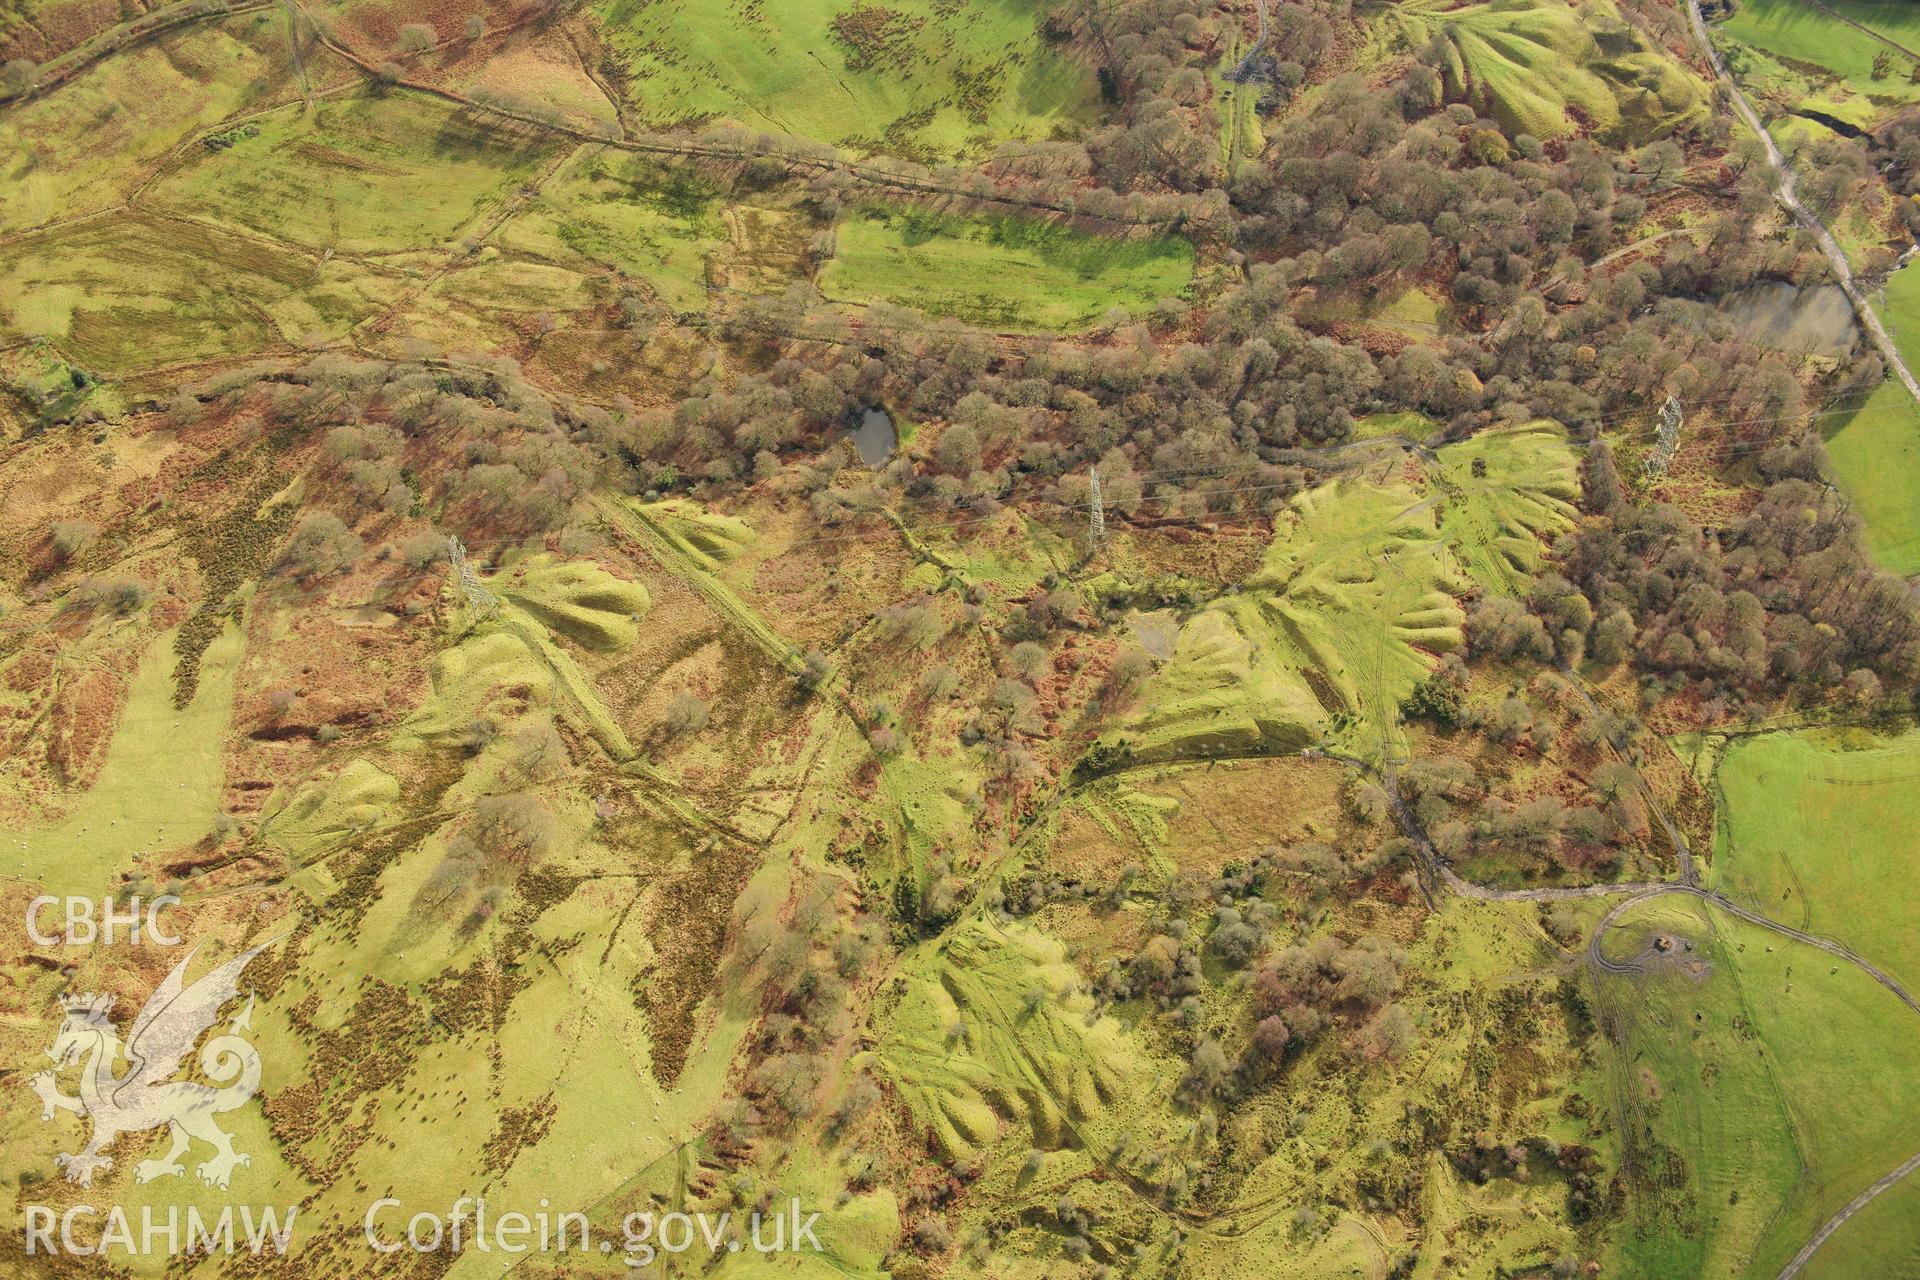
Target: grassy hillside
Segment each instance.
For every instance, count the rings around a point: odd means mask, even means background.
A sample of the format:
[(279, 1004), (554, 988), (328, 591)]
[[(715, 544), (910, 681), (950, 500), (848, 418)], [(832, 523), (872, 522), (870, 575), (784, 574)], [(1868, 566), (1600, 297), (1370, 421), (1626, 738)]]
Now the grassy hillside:
[[(0, 182), (7, 194), (0, 202), (0, 233), (105, 209), (125, 199), (175, 147), (237, 113), (294, 100), (300, 84), (283, 20), (265, 12), (195, 25), (131, 48), (122, 56), (99, 61), (77, 75), (58, 92), (0, 114)], [(312, 78), (323, 85), (341, 79), (340, 69), (309, 44), (302, 51)]]
[(774, 5), (686, 0), (603, 0), (597, 7), (604, 33), (624, 69), (627, 98), (640, 119), (663, 124), (716, 117), (860, 149), (945, 157), (1011, 138), (1037, 139), (1087, 128), (1097, 117), (1097, 86), (1086, 68), (1053, 47), (1040, 33), (1046, 7), (1001, 0), (964, 8), (917, 0), (887, 6), (808, 0)]
[[(1172, 658), (1157, 675), (1128, 739), (1146, 759), (1171, 751), (1278, 749), (1326, 737), (1361, 755), (1390, 754), (1401, 744), (1401, 704), (1441, 656), (1462, 648), (1464, 615), (1459, 601), (1477, 587), (1501, 593), (1520, 591), (1539, 568), (1545, 542), (1571, 525), (1575, 462), (1563, 428), (1545, 421), (1499, 430), (1441, 449), (1425, 486), (1354, 479), (1318, 487), (1293, 498), (1276, 519), (1274, 539), (1240, 590), (1201, 609), (1181, 626)], [(1397, 420), (1384, 425), (1396, 430), (1417, 424)]]
[(1261, 603), (1261, 620), (1274, 631), (1260, 647), (1284, 655), (1307, 680), (1323, 684), (1317, 695), (1336, 720), (1352, 719), (1358, 738), (1377, 748), (1398, 716), (1399, 704), (1427, 671), (1433, 656), (1460, 646), (1462, 614), (1454, 597), (1464, 590), (1456, 563), (1440, 537), (1430, 506), (1409, 489), (1361, 484), (1335, 486), (1303, 495), (1279, 521), (1274, 542), (1248, 587), (1273, 594)]
[(206, 650), (197, 695), (185, 708), (175, 707), (176, 633), (161, 634), (142, 654), (96, 776), (74, 806), (54, 822), (22, 826), (8, 839), (3, 866), (11, 876), (31, 876), (54, 893), (99, 894), (139, 855), (154, 847), (173, 848), (198, 840), (213, 830), (220, 811), (225, 738), (231, 727), (236, 676), (244, 644), (241, 628), (230, 627)]
[(668, 172), (641, 158), (585, 149), (569, 159), (543, 186), (539, 196), (498, 238), (503, 247), (591, 269), (612, 268), (645, 281), (659, 299), (679, 310), (695, 310), (707, 301), (708, 259), (729, 237), (717, 185), (694, 174)]
[(970, 218), (867, 205), (842, 221), (835, 229), (836, 253), (821, 273), (821, 288), (829, 298), (858, 302), (886, 301), (1004, 331), (1083, 330), (1110, 310), (1142, 313), (1160, 299), (1181, 296), (1193, 274), (1193, 249), (1187, 241), (1169, 235), (1122, 239), (1091, 234), (1068, 225), (1008, 216)]
[(1437, 35), (1447, 46), (1446, 79), (1448, 94), (1468, 100), (1513, 130), (1543, 139), (1567, 136), (1584, 129), (1610, 140), (1640, 143), (1702, 121), (1706, 112), (1707, 88), (1700, 78), (1626, 22), (1609, 2), (1575, 9), (1551, 0), (1502, 0), (1459, 6), (1411, 0), (1383, 12), (1376, 22), (1391, 44), (1410, 50)]
[(411, 249), (449, 248), (557, 152), (551, 142), (531, 132), (517, 138), (497, 122), (467, 118), (458, 108), (401, 91), (352, 94), (305, 110), (280, 110), (257, 120), (258, 133), (244, 132), (227, 149), (203, 152), (163, 179), (152, 194), (159, 207), (263, 232), (293, 243), (353, 254), (393, 253)]
[[(1827, 432), (1827, 447), (1836, 482), (1846, 491), (1864, 523), (1868, 542), (1878, 563), (1898, 574), (1920, 573), (1920, 410), (1902, 384), (1890, 376), (1851, 414), (1835, 420), (1839, 424)], [(1891, 276), (1878, 309), (1910, 365), (1920, 351), (1920, 275), (1905, 269)]]
[(88, 369), (111, 377), (189, 359), (240, 354), (292, 344), (310, 336), (331, 340), (399, 294), (400, 281), (372, 265), (347, 259), (327, 259), (208, 226), (136, 214), (111, 216), (35, 234), (0, 247), (0, 326), (19, 334), (48, 338)]
[(1717, 29), (1733, 40), (1773, 56), (1778, 62), (1756, 66), (1761, 87), (1773, 83), (1791, 91), (1791, 77), (1824, 69), (1835, 83), (1808, 86), (1804, 104), (1865, 127), (1882, 109), (1920, 98), (1920, 83), (1912, 74), (1920, 62), (1895, 46), (1920, 52), (1920, 17), (1908, 4), (1870, 0), (1824, 0), (1820, 8), (1793, 0), (1743, 0)]
[(1715, 882), (1738, 901), (1783, 923), (1840, 940), (1911, 985), (1920, 987), (1920, 967), (1905, 944), (1920, 925), (1920, 898), (1908, 892), (1909, 853), (1902, 837), (1915, 823), (1913, 782), (1920, 777), (1920, 734), (1883, 740), (1865, 734), (1779, 734), (1737, 740), (1725, 753), (1715, 779), (1723, 812), (1713, 865)]
[(1601, 1015), (1618, 1020), (1612, 1070), (1615, 1104), (1627, 1126), (1627, 1164), (1640, 1220), (1617, 1246), (1618, 1264), (1632, 1275), (1771, 1277), (1824, 1219), (1920, 1145), (1920, 1100), (1913, 1061), (1903, 1049), (1912, 1013), (1858, 970), (1705, 906), (1655, 902), (1621, 917), (1607, 944), (1616, 958), (1644, 950), (1656, 933), (1669, 939), (1673, 950), (1638, 961), (1644, 972), (1600, 978)]
[(1802, 1274), (1810, 1280), (1846, 1280), (1851, 1276), (1920, 1271), (1920, 1221), (1920, 1184), (1910, 1176), (1866, 1206), (1835, 1233), (1809, 1261)]

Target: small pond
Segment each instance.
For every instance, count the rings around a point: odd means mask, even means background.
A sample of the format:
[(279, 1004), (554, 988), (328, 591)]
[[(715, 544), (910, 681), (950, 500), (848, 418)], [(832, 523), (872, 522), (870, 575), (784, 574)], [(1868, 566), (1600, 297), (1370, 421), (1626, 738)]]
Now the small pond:
[(1720, 311), (1753, 343), (1778, 350), (1839, 358), (1852, 354), (1860, 338), (1852, 308), (1844, 292), (1837, 285), (1797, 286), (1778, 280), (1751, 285), (1727, 296), (1718, 303)]
[(870, 467), (880, 467), (891, 457), (898, 443), (898, 435), (893, 421), (888, 413), (876, 406), (850, 413), (847, 430), (863, 462)]

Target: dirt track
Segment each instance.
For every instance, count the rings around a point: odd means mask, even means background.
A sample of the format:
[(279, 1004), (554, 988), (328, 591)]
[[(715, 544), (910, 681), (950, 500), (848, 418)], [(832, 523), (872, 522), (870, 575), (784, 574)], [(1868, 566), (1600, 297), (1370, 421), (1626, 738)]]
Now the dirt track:
[[(1621, 915), (1649, 900), (1671, 894), (1683, 894), (1705, 901), (1742, 920), (1814, 948), (1857, 967), (1920, 1015), (1920, 1001), (1900, 982), (1840, 942), (1784, 925), (1734, 902), (1722, 894), (1691, 883), (1692, 863), (1688, 857), (1681, 881), (1628, 883), (1533, 889), (1496, 889), (1460, 878), (1439, 855), (1400, 795), (1395, 773), (1390, 767), (1383, 777), (1397, 823), (1416, 851), (1424, 883), (1438, 883), (1457, 896), (1475, 900), (1539, 902), (1624, 896), (1597, 924), (1587, 944), (1586, 957), (1593, 971), (1616, 974), (1637, 974), (1643, 969), (1636, 961), (1615, 961), (1604, 955), (1603, 939)], [(1875, 1182), (1824, 1224), (1779, 1274), (1776, 1280), (1792, 1280), (1829, 1237), (1866, 1205), (1920, 1167), (1919, 1153)]]

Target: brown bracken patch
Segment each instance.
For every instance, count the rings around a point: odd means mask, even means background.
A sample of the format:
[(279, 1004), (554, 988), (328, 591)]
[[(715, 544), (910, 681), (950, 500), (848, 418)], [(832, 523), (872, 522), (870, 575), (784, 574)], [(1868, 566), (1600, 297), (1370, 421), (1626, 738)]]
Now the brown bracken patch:
[(694, 850), (685, 867), (677, 868), (662, 880), (647, 932), (657, 958), (651, 970), (636, 981), (636, 1000), (649, 1019), (653, 1073), (663, 1087), (673, 1087), (685, 1065), (693, 1037), (696, 1009), (710, 991), (724, 948), (731, 907), (758, 856), (754, 848), (717, 838)]

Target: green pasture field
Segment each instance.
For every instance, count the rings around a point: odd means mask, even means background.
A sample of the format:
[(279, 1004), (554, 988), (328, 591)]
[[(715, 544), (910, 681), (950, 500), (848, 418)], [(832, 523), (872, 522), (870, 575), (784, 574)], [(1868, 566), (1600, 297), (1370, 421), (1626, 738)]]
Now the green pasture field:
[(1419, 287), (1408, 287), (1350, 296), (1341, 294), (1310, 297), (1299, 302), (1301, 318), (1316, 326), (1344, 322), (1356, 322), (1404, 333), (1417, 339), (1431, 340), (1440, 337), (1449, 318), (1450, 308)]
[(1805, 1280), (1850, 1280), (1863, 1276), (1920, 1275), (1920, 1178), (1918, 1170), (1871, 1202), (1828, 1238), (1801, 1273)]
[(1716, 775), (1721, 811), (1712, 869), (1714, 883), (1736, 901), (1785, 924), (1842, 941), (1910, 986), (1920, 987), (1920, 961), (1910, 944), (1920, 929), (1920, 898), (1912, 873), (1912, 836), (1920, 821), (1920, 732), (1886, 739), (1855, 732), (1845, 734), (1806, 732), (1770, 734), (1736, 740), (1725, 752)]
[[(1826, 444), (1834, 476), (1864, 522), (1868, 548), (1883, 568), (1906, 576), (1920, 571), (1920, 409), (1898, 379), (1890, 376), (1870, 394), (1864, 403), (1827, 435)], [(1907, 269), (1895, 272), (1886, 286), (1880, 312), (1909, 363), (1920, 357), (1920, 273)]]
[[(1868, 29), (1864, 32), (1801, 0), (1742, 0), (1718, 30), (1733, 39), (1784, 60), (1790, 71), (1794, 66), (1827, 68), (1856, 93), (1900, 102), (1920, 98), (1920, 85), (1911, 78), (1918, 59), (1904, 55), (1867, 32), (1879, 33), (1895, 44), (1920, 53), (1920, 10), (1911, 4), (1878, 0), (1825, 0), (1823, 6)], [(1872, 64), (1882, 52), (1891, 56), (1892, 64), (1887, 74), (1875, 80)], [(1846, 118), (1841, 111), (1826, 109), (1832, 114)]]
[(1668, 1277), (1737, 1277), (1770, 1280), (1822, 1222), (1873, 1181), (1920, 1149), (1920, 1064), (1911, 1053), (1916, 1015), (1857, 968), (1699, 902), (1662, 899), (1626, 913), (1606, 940), (1609, 954), (1621, 959), (1642, 951), (1656, 932), (1675, 940), (1675, 950), (1641, 975), (1602, 975), (1597, 981), (1598, 1012), (1616, 1027), (1612, 1065), (1614, 1108), (1628, 1138), (1628, 1229), (1620, 1232), (1610, 1273)]
[(246, 228), (297, 244), (351, 254), (376, 254), (452, 246), (552, 156), (552, 144), (539, 135), (403, 90), (361, 92), (317, 103), (310, 112), (291, 108), (258, 118), (259, 135), (239, 138), (230, 148), (198, 156), (154, 185), (149, 196), (157, 207)]
[(1416, 335), (1437, 336), (1449, 317), (1450, 308), (1423, 288), (1409, 288), (1363, 311), (1363, 317), (1370, 322)]
[(1881, 318), (1900, 346), (1903, 356), (1910, 360), (1917, 358), (1908, 352), (1920, 352), (1920, 273), (1903, 270), (1892, 273), (1882, 290), (1874, 296)]
[(611, 268), (644, 281), (664, 303), (677, 311), (697, 310), (706, 303), (707, 257), (728, 243), (719, 188), (693, 171), (667, 169), (645, 158), (602, 149), (586, 150), (566, 161), (521, 214), (503, 227), (496, 241), (503, 246), (572, 264)]
[(897, 0), (886, 6), (830, 0), (794, 0), (745, 7), (694, 0), (601, 0), (596, 6), (606, 39), (627, 71), (626, 93), (641, 118), (657, 126), (719, 116), (744, 125), (869, 150), (943, 157), (1010, 138), (1038, 140), (1087, 127), (1098, 117), (1098, 88), (1088, 68), (1054, 51), (1040, 33), (1045, 6), (1013, 0), (958, 6), (931, 0)]
[(821, 272), (821, 288), (830, 299), (861, 303), (884, 301), (1004, 331), (1072, 330), (1087, 327), (1115, 306), (1138, 313), (1162, 298), (1180, 295), (1192, 279), (1194, 255), (1191, 243), (1173, 236), (1121, 238), (1096, 235), (1059, 223), (1010, 216), (966, 217), (871, 205), (852, 213), (837, 227), (838, 252)]

